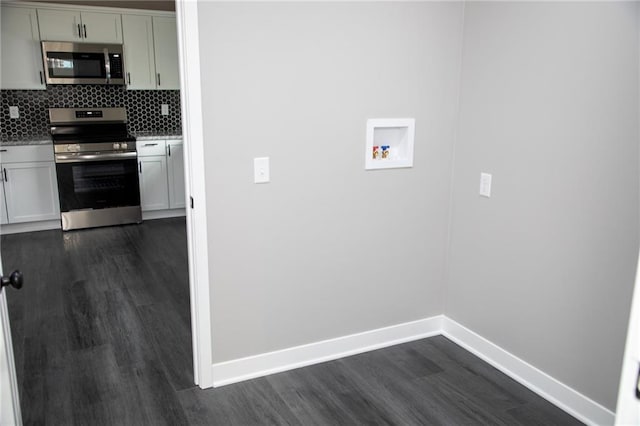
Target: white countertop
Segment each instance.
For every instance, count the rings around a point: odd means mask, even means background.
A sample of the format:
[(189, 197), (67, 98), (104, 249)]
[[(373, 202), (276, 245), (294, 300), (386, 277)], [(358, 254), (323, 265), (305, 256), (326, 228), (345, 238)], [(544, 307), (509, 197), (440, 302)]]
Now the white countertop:
[(0, 146), (15, 146), (38, 145), (44, 145), (51, 144), (52, 140), (47, 136), (38, 136), (40, 137), (27, 138), (20, 140), (4, 141), (0, 141)]

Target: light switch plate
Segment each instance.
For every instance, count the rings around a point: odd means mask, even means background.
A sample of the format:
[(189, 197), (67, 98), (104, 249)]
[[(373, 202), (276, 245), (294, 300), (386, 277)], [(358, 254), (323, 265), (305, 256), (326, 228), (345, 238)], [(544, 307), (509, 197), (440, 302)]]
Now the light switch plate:
[(259, 158), (254, 158), (254, 183), (268, 183), (270, 180), (270, 176), (269, 157), (261, 157)]
[(489, 198), (491, 195), (491, 193), (492, 175), (487, 173), (481, 173), (480, 182), (480, 187), (479, 194), (482, 196)]
[(168, 104), (161, 104), (161, 115), (165, 116), (169, 115), (169, 108)]
[(18, 106), (9, 106), (9, 114), (11, 119), (18, 119), (19, 117), (19, 110)]

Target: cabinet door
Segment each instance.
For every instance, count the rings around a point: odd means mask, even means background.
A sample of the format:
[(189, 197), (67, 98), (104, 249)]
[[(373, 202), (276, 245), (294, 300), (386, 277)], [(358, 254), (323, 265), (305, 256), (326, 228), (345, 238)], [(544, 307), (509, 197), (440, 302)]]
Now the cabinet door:
[(121, 15), (119, 14), (92, 12), (85, 12), (81, 12), (82, 24), (82, 31), (83, 41), (97, 43), (105, 43), (122, 44), (123, 40), (122, 33)]
[(4, 185), (0, 182), (0, 224), (6, 224), (8, 223), (8, 219), (6, 206), (4, 189)]
[(157, 89), (167, 89), (176, 90), (180, 88), (178, 58), (177, 37), (176, 20), (172, 17), (154, 17), (153, 18), (154, 44), (156, 76)]
[(167, 167), (166, 156), (159, 156), (139, 157), (139, 174), (141, 202), (141, 207), (142, 211), (158, 210), (169, 209), (167, 181)]
[(124, 55), (127, 84), (127, 89), (156, 89), (155, 62), (153, 44), (153, 32), (152, 19), (150, 16), (132, 15), (123, 15), (122, 17), (124, 48)]
[(36, 9), (3, 6), (1, 8), (1, 18), (0, 33), (2, 58), (0, 72), (1, 79), (0, 88), (5, 89), (45, 89), (43, 70), (43, 61), (40, 48), (40, 41)]
[(167, 141), (167, 154), (169, 190), (169, 202), (170, 208), (185, 208), (185, 182), (183, 156), (183, 143), (179, 140)]
[(4, 184), (8, 217), (10, 223), (26, 222), (44, 220), (54, 220), (60, 218), (57, 184), (54, 162), (33, 162), (31, 163), (6, 163), (2, 166), (7, 175)]
[(45, 41), (71, 41), (75, 42), (82, 41), (81, 20), (80, 12), (76, 11), (44, 9), (38, 9), (38, 19), (41, 39)]

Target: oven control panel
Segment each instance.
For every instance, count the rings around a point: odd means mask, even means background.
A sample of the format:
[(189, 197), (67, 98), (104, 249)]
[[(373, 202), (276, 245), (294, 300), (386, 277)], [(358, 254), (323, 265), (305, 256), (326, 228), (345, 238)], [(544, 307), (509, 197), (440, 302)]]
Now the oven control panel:
[(89, 118), (89, 119), (94, 118), (102, 118), (103, 116), (103, 111), (101, 110), (77, 110), (79, 111), (75, 111), (75, 115), (76, 119)]
[(136, 146), (135, 142), (126, 142), (113, 142), (91, 143), (78, 143), (58, 144), (54, 144), (54, 150), (55, 154), (68, 154), (73, 153), (73, 154), (96, 153), (106, 153), (131, 152), (136, 153)]

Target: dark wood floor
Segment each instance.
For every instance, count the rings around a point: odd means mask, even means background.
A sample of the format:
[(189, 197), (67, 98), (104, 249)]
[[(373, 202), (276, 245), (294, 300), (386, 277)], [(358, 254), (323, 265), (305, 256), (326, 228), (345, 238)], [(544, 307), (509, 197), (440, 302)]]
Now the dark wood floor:
[(458, 425), (494, 424), (501, 425), (573, 425), (579, 422), (442, 336), (431, 338), (215, 389), (203, 390), (193, 386), (185, 226), (184, 219), (164, 219), (138, 225), (69, 232), (49, 231), (3, 236), (1, 250), (5, 272), (19, 267), (25, 273), (25, 286), (21, 291), (9, 290), (8, 295), (24, 424), (29, 425), (226, 425), (281, 424), (304, 425), (371, 424), (411, 425), (435, 424)]

